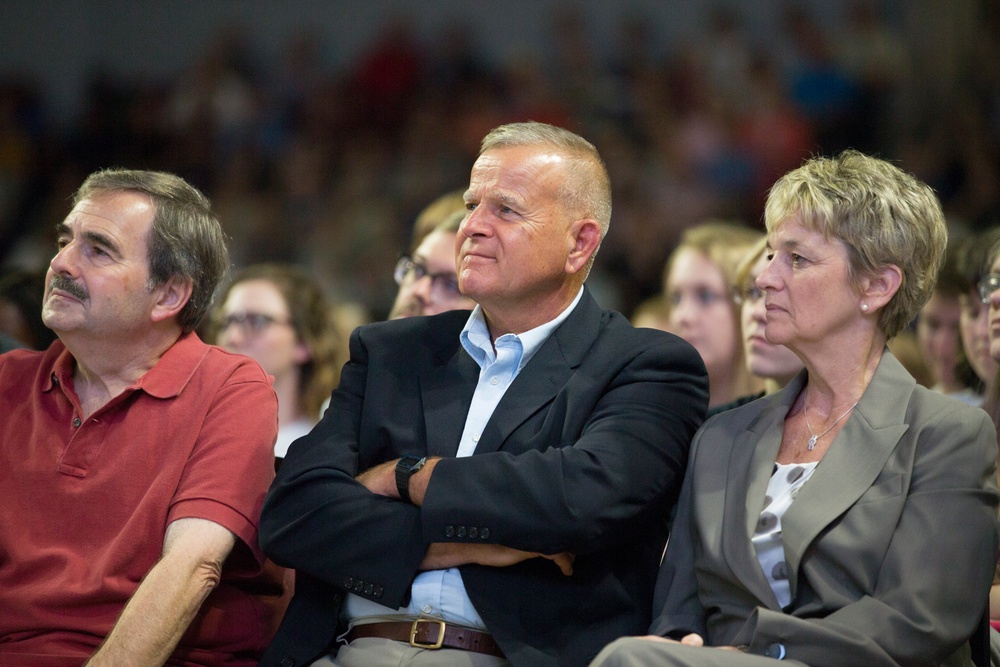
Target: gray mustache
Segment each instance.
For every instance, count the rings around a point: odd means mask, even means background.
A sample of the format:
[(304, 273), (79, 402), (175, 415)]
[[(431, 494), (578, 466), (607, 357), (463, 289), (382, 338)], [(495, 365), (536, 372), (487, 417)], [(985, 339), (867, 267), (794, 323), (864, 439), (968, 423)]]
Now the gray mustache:
[(88, 299), (89, 295), (84, 287), (61, 275), (57, 275), (52, 278), (49, 285), (50, 289), (56, 289), (68, 293), (79, 300), (84, 301)]

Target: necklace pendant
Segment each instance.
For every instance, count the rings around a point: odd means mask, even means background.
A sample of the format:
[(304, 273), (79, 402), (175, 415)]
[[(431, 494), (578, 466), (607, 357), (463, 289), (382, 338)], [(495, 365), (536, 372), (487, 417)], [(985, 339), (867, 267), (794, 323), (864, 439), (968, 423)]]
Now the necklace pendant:
[(807, 449), (811, 451), (814, 450), (817, 441), (819, 436), (814, 434), (810, 438), (808, 442)]

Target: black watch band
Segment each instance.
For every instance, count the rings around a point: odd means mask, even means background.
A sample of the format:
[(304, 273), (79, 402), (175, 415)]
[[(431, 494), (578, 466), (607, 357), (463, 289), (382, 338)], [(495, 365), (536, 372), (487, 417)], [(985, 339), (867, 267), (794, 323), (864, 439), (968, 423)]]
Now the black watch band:
[(408, 455), (401, 458), (397, 463), (395, 467), (395, 479), (397, 490), (401, 499), (407, 502), (411, 502), (409, 491), (409, 478), (426, 464), (426, 457), (420, 457), (413, 455)]

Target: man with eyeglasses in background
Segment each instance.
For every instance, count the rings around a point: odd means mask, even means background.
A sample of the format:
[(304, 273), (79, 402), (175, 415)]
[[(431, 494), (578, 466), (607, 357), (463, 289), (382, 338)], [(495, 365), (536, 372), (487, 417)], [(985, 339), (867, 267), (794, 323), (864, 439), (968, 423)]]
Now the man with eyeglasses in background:
[[(428, 232), (424, 231), (429, 227), (428, 221), (444, 210), (455, 207), (455, 193), (449, 193), (432, 202), (418, 217), (414, 227), (414, 248), (411, 253), (400, 258), (394, 270), (394, 278), (399, 287), (395, 300), (387, 319), (392, 320), (418, 316), (429, 316), (453, 310), (472, 310), (476, 302), (460, 293), (456, 269), (456, 240), (459, 227), (465, 216), (464, 209), (452, 212)], [(324, 414), (330, 402), (328, 397), (321, 406), (319, 414)]]
[(394, 274), (399, 289), (388, 319), (396, 319), (415, 316), (432, 315), (451, 310), (470, 310), (475, 307), (475, 302), (459, 292), (456, 264), (455, 242), (459, 227), (465, 215), (463, 210), (452, 214), (425, 236), (410, 256), (403, 256), (397, 264)]

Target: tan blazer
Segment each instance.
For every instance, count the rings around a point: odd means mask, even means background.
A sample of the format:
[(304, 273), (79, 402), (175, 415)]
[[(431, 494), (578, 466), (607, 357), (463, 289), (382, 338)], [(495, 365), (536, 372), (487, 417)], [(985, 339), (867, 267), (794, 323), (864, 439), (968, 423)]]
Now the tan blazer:
[(868, 389), (814, 473), (781, 521), (792, 596), (789, 607), (781, 609), (762, 571), (751, 543), (781, 440), (784, 418), (806, 380), (805, 370), (780, 392), (710, 419), (696, 434), (677, 514), (656, 587), (651, 633), (666, 636), (698, 631), (712, 645), (748, 645), (750, 653), (777, 655), (815, 666), (937, 664), (956, 651), (971, 634), (983, 612), (998, 551), (996, 462), (997, 435), (985, 412), (919, 386), (887, 349)]

